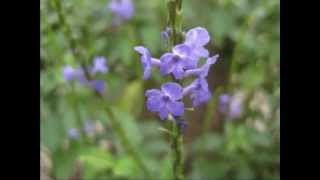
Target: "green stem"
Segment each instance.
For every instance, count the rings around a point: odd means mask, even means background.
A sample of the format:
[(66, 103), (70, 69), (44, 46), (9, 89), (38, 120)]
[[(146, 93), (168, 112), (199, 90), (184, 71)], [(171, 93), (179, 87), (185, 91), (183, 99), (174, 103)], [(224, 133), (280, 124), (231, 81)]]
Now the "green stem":
[(182, 180), (184, 179), (183, 170), (183, 148), (183, 136), (181, 126), (180, 126), (175, 122), (173, 120), (173, 134), (174, 132), (173, 144), (174, 158), (173, 165), (174, 179), (177, 180)]
[[(135, 149), (131, 144), (128, 137), (127, 137), (123, 128), (119, 122), (115, 117), (109, 106), (106, 104), (103, 95), (97, 92), (95, 94), (97, 95), (98, 99), (102, 100), (103, 107), (104, 107), (113, 127), (117, 133), (117, 134), (120, 139), (122, 144), (127, 151), (144, 172), (146, 177), (150, 177), (150, 173), (148, 169)], [(81, 47), (80, 44), (72, 35), (71, 29), (69, 25), (66, 20), (62, 7), (60, 0), (53, 0), (55, 10), (57, 11), (60, 24), (63, 26), (65, 35), (69, 42), (70, 47), (72, 51), (73, 56), (80, 62), (82, 68), (85, 72), (85, 74), (86, 78), (90, 80), (91, 79), (90, 75), (86, 70), (85, 53), (81, 51)]]
[[(182, 0), (168, 0), (167, 3), (169, 16), (168, 17), (168, 24), (172, 30), (172, 33), (170, 37), (170, 43), (169, 47), (171, 48), (182, 41)], [(173, 140), (173, 147), (172, 145), (173, 153), (173, 169), (174, 179), (178, 180), (182, 180), (184, 179), (183, 170), (183, 166), (184, 162), (183, 157), (183, 133), (181, 128), (175, 121), (171, 121), (173, 122), (173, 131), (174, 135)], [(175, 82), (179, 83), (179, 81), (175, 80)]]

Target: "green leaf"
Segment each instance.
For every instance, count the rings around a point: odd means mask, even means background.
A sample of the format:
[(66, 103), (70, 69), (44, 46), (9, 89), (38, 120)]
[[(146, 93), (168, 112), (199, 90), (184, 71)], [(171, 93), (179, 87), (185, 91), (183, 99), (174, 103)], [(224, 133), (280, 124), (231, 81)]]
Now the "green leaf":
[(132, 178), (134, 177), (138, 177), (140, 169), (136, 166), (136, 162), (132, 160), (129, 156), (124, 156), (117, 161), (113, 170), (114, 175), (122, 177), (128, 177)]
[(107, 172), (108, 170), (113, 168), (115, 162), (109, 152), (102, 149), (97, 148), (93, 148), (83, 152), (79, 155), (79, 159), (83, 164), (84, 162), (84, 178), (89, 180), (92, 179), (96, 178), (101, 172)]
[(121, 109), (134, 115), (137, 116), (140, 114), (143, 109), (144, 103), (143, 82), (143, 81), (140, 80), (136, 80), (127, 85), (120, 101), (120, 107)]

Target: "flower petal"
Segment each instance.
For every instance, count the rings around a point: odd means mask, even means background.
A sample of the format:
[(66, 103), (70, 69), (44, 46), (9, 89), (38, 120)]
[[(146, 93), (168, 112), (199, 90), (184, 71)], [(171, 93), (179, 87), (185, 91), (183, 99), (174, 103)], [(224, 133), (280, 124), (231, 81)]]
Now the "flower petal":
[(165, 107), (161, 107), (159, 110), (159, 115), (162, 120), (163, 120), (167, 118), (169, 113), (168, 109)]
[(207, 44), (210, 40), (210, 37), (208, 32), (205, 28), (199, 27), (195, 27), (197, 28), (190, 29), (186, 34), (186, 38), (185, 43), (188, 44), (196, 46), (203, 46)]
[(167, 53), (163, 54), (160, 58), (161, 63), (160, 66), (160, 73), (164, 75), (164, 74), (168, 74), (171, 73), (174, 68), (174, 64), (176, 64), (172, 61), (173, 55), (172, 53)]
[(150, 96), (147, 100), (147, 109), (152, 112), (158, 112), (160, 108), (161, 103), (160, 98), (161, 97), (155, 96)]
[(198, 47), (194, 49), (193, 50), (194, 55), (198, 57), (205, 57), (205, 58), (209, 56), (209, 51), (205, 48), (201, 46), (199, 47)]
[(181, 58), (190, 56), (191, 55), (191, 51), (190, 47), (185, 44), (180, 44), (176, 45), (175, 47), (173, 47), (172, 51), (174, 55), (177, 55), (181, 57)]
[(178, 79), (182, 79), (184, 75), (184, 71), (182, 66), (181, 65), (177, 65), (177, 67), (176, 65), (172, 72), (175, 78)]
[(161, 90), (167, 95), (169, 96), (171, 100), (178, 100), (182, 98), (182, 87), (177, 83), (171, 82), (167, 82), (169, 83), (166, 83), (161, 86)]
[(169, 102), (167, 105), (168, 108), (170, 112), (171, 113), (175, 116), (179, 116), (183, 115), (184, 111), (184, 104), (181, 102), (171, 101), (173, 102)]
[(161, 97), (163, 94), (160, 90), (156, 89), (149, 89), (151, 90), (147, 90), (145, 93), (145, 96), (149, 97), (152, 96), (156, 96)]

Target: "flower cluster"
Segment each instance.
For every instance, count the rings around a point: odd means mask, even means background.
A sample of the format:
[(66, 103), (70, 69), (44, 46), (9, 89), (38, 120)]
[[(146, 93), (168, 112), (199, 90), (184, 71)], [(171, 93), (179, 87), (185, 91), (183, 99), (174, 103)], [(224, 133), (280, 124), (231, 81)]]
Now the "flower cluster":
[[(184, 96), (189, 96), (192, 101), (193, 107), (199, 106), (201, 104), (206, 102), (210, 99), (211, 95), (206, 78), (210, 68), (217, 60), (219, 56), (215, 55), (210, 57), (209, 52), (204, 46), (211, 40), (208, 32), (205, 28), (197, 27), (189, 30), (185, 35), (185, 39), (183, 43), (175, 45), (170, 52), (166, 52), (158, 59), (152, 57), (150, 51), (146, 48), (142, 46), (137, 46), (133, 48), (141, 55), (141, 60), (144, 70), (143, 76), (145, 80), (150, 78), (153, 67), (157, 67), (162, 75), (172, 75), (176, 81), (164, 83), (161, 87), (161, 89), (155, 89), (147, 90), (145, 94), (147, 97), (147, 107), (149, 111), (158, 113), (161, 119), (166, 119), (170, 113), (174, 116), (183, 116), (185, 108), (182, 100)], [(189, 77), (196, 77), (195, 81), (184, 87), (177, 82)], [(201, 58), (206, 58), (206, 62), (201, 66), (199, 62)], [(166, 32), (161, 35), (167, 37)]]
[[(86, 78), (84, 70), (81, 68), (74, 68), (68, 65), (64, 67), (63, 71), (64, 79), (68, 81), (78, 80), (81, 84), (87, 85), (90, 87), (94, 88), (97, 92), (102, 93), (104, 92), (105, 88), (105, 84), (103, 80), (89, 80)], [(92, 77), (96, 76), (97, 73), (101, 73), (104, 74), (108, 72), (108, 68), (106, 64), (107, 59), (103, 57), (95, 57), (93, 64), (93, 66), (88, 67), (88, 71)]]
[(114, 25), (118, 25), (122, 23), (123, 21), (128, 20), (134, 15), (134, 6), (132, 1), (130, 0), (111, 0), (108, 5), (109, 10), (111, 11), (114, 17), (113, 19), (113, 23)]

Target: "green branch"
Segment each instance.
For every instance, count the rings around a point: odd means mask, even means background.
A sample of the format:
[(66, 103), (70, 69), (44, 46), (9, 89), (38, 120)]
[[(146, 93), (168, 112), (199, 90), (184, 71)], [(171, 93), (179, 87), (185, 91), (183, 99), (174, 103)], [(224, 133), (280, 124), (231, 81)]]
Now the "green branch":
[[(172, 33), (170, 37), (170, 43), (169, 47), (171, 48), (182, 41), (182, 0), (169, 0), (167, 1), (168, 13), (169, 13), (168, 18), (168, 24), (171, 29), (172, 29)], [(173, 122), (172, 126), (174, 135), (173, 138), (173, 142), (172, 146), (173, 152), (173, 171), (174, 179), (179, 180), (184, 180), (183, 169), (184, 162), (183, 157), (183, 133), (181, 128), (173, 119), (172, 123)], [(179, 83), (179, 81), (175, 80), (175, 82)]]

